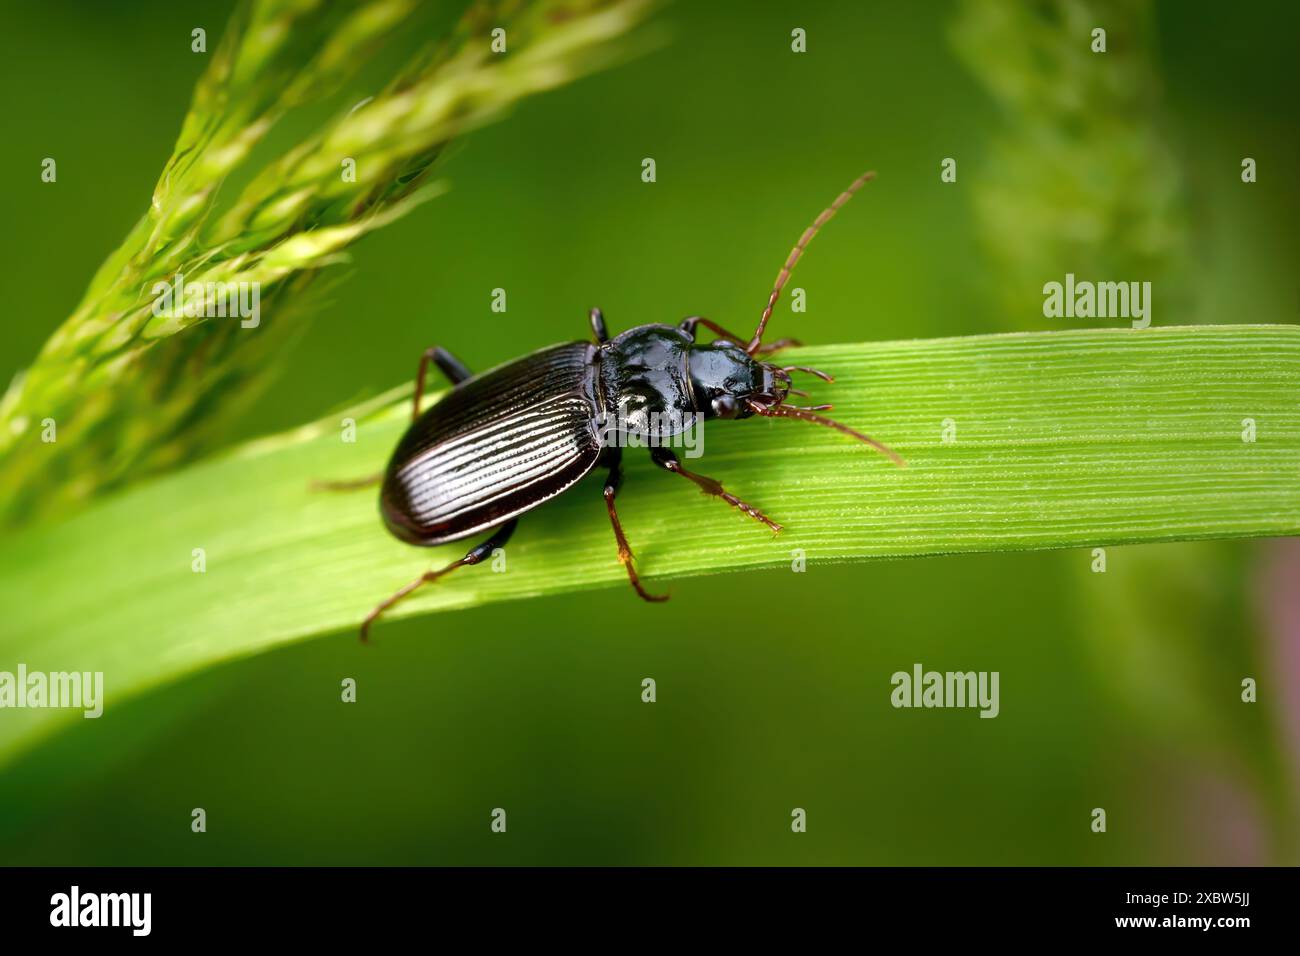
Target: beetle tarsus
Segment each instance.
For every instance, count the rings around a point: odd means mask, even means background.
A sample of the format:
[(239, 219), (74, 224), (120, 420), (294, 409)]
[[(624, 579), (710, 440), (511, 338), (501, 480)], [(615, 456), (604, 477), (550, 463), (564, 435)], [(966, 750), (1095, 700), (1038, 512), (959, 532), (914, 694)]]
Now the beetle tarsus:
[(667, 448), (657, 447), (651, 449), (652, 458), (655, 463), (666, 470), (679, 475), (695, 483), (707, 495), (717, 497), (771, 529), (775, 535), (783, 532), (783, 526), (770, 519), (760, 510), (725, 490), (721, 483), (714, 479), (689, 471), (683, 467), (673, 451)]
[(472, 549), (463, 557), (437, 570), (427, 572), (405, 585), (374, 608), (363, 621), (360, 628), (360, 638), (363, 643), (369, 643), (369, 628), (382, 614), (425, 584), (430, 583), (459, 567), (476, 565), (507, 543), (517, 523), (517, 519), (511, 519), (497, 528), (489, 538)]
[(634, 558), (617, 513), (615, 499), (622, 480), (621, 457), (621, 449), (611, 449), (609, 470), (603, 493), (607, 510), (616, 539), (619, 560), (626, 569), (632, 587), (641, 598), (647, 602), (656, 603), (668, 600), (669, 594), (657, 595), (647, 592), (641, 582), (634, 564)]
[(369, 631), (371, 626), (383, 613), (419, 587), (457, 566), (461, 562), (457, 562), (452, 565), (437, 572), (430, 572), (423, 575), (404, 586), (372, 610), (363, 621), (360, 630), (360, 640), (364, 643), (369, 643)]

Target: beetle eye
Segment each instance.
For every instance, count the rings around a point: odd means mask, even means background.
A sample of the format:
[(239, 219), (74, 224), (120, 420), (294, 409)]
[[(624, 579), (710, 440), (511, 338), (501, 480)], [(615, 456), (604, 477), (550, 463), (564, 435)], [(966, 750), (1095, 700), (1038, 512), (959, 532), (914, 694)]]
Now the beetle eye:
[(714, 415), (720, 418), (730, 418), (734, 417), (738, 409), (738, 404), (733, 396), (726, 394), (722, 394), (712, 399), (711, 405)]

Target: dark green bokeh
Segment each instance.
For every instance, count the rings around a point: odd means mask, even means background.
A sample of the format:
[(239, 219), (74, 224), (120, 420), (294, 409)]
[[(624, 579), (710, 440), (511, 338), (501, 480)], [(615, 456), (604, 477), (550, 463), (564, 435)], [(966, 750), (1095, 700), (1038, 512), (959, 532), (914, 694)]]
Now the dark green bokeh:
[[(623, 589), (390, 622), (373, 648), (341, 633), (213, 671), (86, 721), (0, 772), (0, 861), (7, 863), (1220, 863), (1293, 861), (1295, 754), (1275, 727), (1297, 690), (1267, 670), (1271, 649), (1252, 576), (1270, 552), (1249, 543), (1111, 550), (1107, 575), (1092, 575), (1088, 553), (1005, 554), (681, 580), (668, 606), (645, 606)], [(865, 167), (881, 175), (817, 240), (793, 283), (808, 290), (807, 314), (778, 310), (773, 331), (822, 342), (965, 334), (1044, 326), (1036, 289), (1009, 314), (981, 242), (970, 195), (1005, 120), (951, 49), (949, 5), (680, 3), (658, 17), (671, 42), (657, 52), (533, 102), (461, 144), (443, 168), (452, 192), (360, 245), (353, 270), (242, 434), (272, 433), (410, 377), (422, 349), (440, 342), (479, 369), (552, 341), (586, 336), (585, 310), (600, 304), (614, 328), (702, 313), (741, 329), (755, 321), (779, 264), (807, 221)], [(220, 34), (227, 5), (170, 3), (5, 5), (0, 61), (7, 131), (0, 169), (6, 304), (0, 375), (20, 369), (76, 302), (90, 274), (144, 208), (204, 62), (187, 46), (193, 25)], [(1156, 313), (1158, 322), (1296, 322), (1296, 131), (1291, 75), (1296, 21), (1288, 7), (1167, 4), (1156, 9), (1162, 133), (1188, 186), (1186, 240), (1200, 280), (1194, 317)], [(889, 675), (920, 661), (929, 669), (1000, 671), (1002, 715), (891, 709)], [(1183, 624), (1153, 660), (1115, 652), (1110, 642), (1174, 616), (1184, 584), (1213, 614)], [(635, 543), (639, 483), (669, 479), (638, 466), (630, 472), (623, 513)], [(1272, 693), (1244, 716), (1236, 694), (1251, 666)], [(1167, 693), (1198, 720), (1170, 725), (1145, 705)], [(1194, 569), (1141, 597), (1149, 567)], [(1259, 160), (1260, 183), (1243, 187), (1237, 171), (1242, 155)], [(41, 157), (58, 157), (59, 183), (39, 183)], [(959, 158), (959, 183), (939, 183), (939, 160)], [(508, 809), (509, 835), (488, 832), (492, 807)], [(359, 703), (338, 702), (341, 678), (358, 679)], [(790, 833), (790, 808), (808, 809), (809, 833)], [(1091, 808), (1107, 808), (1109, 833), (1089, 832)], [(209, 832), (190, 833), (190, 808), (207, 809)], [(789, 52), (793, 26), (808, 30), (808, 54)], [(640, 703), (641, 678), (657, 679), (659, 702)], [(494, 287), (509, 291), (505, 315), (488, 310)], [(641, 158), (656, 159), (658, 182), (640, 182)], [(1170, 659), (1201, 675), (1199, 683), (1167, 673)], [(738, 535), (758, 532), (722, 509)], [(1213, 594), (1194, 585), (1207, 566)]]

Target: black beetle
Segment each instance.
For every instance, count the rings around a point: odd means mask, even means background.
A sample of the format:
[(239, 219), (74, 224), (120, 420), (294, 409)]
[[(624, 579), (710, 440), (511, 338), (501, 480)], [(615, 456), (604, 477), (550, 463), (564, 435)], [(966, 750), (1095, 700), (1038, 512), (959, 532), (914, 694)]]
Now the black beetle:
[[(418, 367), (411, 425), (399, 442), (384, 473), (358, 482), (325, 483), (323, 487), (352, 488), (382, 481), (380, 508), (388, 529), (401, 540), (419, 546), (436, 546), (495, 528), (489, 538), (446, 567), (423, 574), (374, 608), (360, 626), (363, 641), (374, 619), (413, 591), (458, 567), (478, 564), (508, 541), (520, 516), (568, 489), (599, 465), (607, 469), (604, 498), (622, 563), (637, 594), (649, 602), (667, 599), (647, 592), (640, 582), (614, 503), (621, 481), (622, 438), (635, 431), (645, 438), (654, 464), (685, 478), (778, 533), (782, 527), (708, 477), (685, 470), (669, 445), (672, 439), (705, 419), (760, 416), (798, 419), (832, 427), (879, 449), (901, 465), (902, 461), (891, 449), (863, 434), (815, 413), (831, 406), (802, 407), (785, 404), (789, 394), (807, 394), (791, 387), (790, 372), (805, 372), (832, 382), (831, 375), (803, 366), (778, 366), (760, 358), (799, 343), (792, 339), (760, 344), (772, 310), (797, 261), (816, 232), (874, 173), (861, 175), (805, 230), (780, 271), (754, 334), (746, 341), (702, 316), (691, 316), (675, 326), (651, 324), (634, 327), (611, 339), (599, 308), (589, 312), (596, 343), (576, 342), (551, 346), (476, 376), (440, 346), (426, 350)], [(419, 406), (431, 360), (454, 386), (442, 399), (421, 414)], [(699, 325), (720, 337), (706, 345), (695, 342)]]

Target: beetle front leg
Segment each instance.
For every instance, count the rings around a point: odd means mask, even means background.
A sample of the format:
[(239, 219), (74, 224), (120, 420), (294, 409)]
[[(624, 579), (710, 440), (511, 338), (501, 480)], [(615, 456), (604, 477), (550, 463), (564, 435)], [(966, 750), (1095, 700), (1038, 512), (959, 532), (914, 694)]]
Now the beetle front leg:
[(779, 533), (783, 530), (782, 526), (774, 522), (759, 510), (726, 491), (720, 482), (714, 479), (688, 471), (681, 464), (676, 455), (671, 449), (664, 447), (651, 447), (651, 458), (659, 467), (688, 479), (697, 485), (707, 495), (717, 497), (770, 528), (775, 533)]
[(609, 469), (603, 492), (608, 514), (616, 537), (619, 559), (626, 569), (631, 585), (640, 597), (649, 602), (661, 602), (668, 599), (668, 595), (654, 595), (647, 592), (644, 588), (635, 569), (633, 556), (616, 511), (615, 499), (622, 482), (621, 448), (610, 448), (606, 453)]
[(427, 572), (401, 588), (387, 599), (375, 607), (367, 616), (361, 625), (360, 636), (362, 642), (368, 642), (369, 630), (374, 621), (386, 611), (423, 585), (434, 581), (459, 567), (476, 565), (507, 543), (516, 527), (518, 519), (511, 519), (497, 528), (489, 538), (473, 548), (462, 558), (438, 570)]

